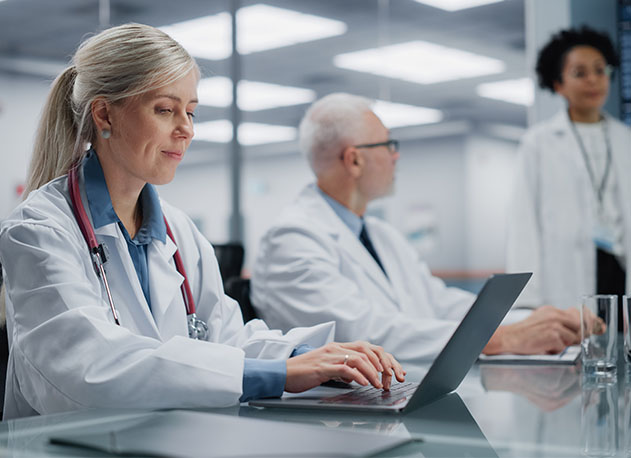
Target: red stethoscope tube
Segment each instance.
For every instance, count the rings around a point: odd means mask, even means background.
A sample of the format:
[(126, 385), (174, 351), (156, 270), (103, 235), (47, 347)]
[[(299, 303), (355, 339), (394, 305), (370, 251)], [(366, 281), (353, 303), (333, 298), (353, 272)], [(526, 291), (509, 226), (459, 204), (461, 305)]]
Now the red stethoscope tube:
[[(79, 189), (77, 174), (78, 165), (72, 167), (68, 174), (68, 185), (70, 198), (74, 215), (85, 240), (88, 246), (96, 273), (102, 280), (107, 294), (110, 307), (116, 324), (120, 326), (120, 320), (114, 304), (104, 267), (106, 259), (103, 247), (97, 240), (82, 202)], [(180, 253), (170, 227), (165, 217), (163, 216), (168, 236), (176, 246), (176, 250), (174, 254), (174, 259), (177, 271), (184, 279), (181, 286), (182, 296), (186, 307), (188, 322), (189, 336), (198, 339), (205, 339), (208, 331), (207, 325), (201, 320), (197, 319), (194, 300)]]

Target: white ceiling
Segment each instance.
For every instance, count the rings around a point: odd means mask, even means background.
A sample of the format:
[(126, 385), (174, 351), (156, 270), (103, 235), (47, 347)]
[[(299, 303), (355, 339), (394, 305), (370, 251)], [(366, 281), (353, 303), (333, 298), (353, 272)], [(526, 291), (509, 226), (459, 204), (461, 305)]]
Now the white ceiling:
[[(313, 89), (319, 97), (334, 91), (344, 91), (395, 102), (421, 106), (442, 110), (444, 123), (466, 122), (475, 129), (500, 124), (521, 127), (526, 126), (526, 106), (480, 97), (475, 88), (481, 83), (526, 77), (524, 41), (524, 0), (505, 0), (498, 3), (452, 12), (428, 6), (412, 0), (243, 0), (240, 5), (245, 6), (261, 3), (342, 21), (349, 26), (345, 34), (330, 38), (249, 54), (242, 57), (242, 79)], [(0, 0), (0, 72), (50, 79), (57, 70), (65, 65), (83, 37), (98, 30), (99, 18), (99, 2), (95, 0)], [(421, 40), (501, 60), (505, 65), (505, 71), (496, 74), (426, 85), (339, 68), (332, 63), (335, 55), (395, 43)], [(160, 26), (227, 11), (230, 0), (110, 0), (110, 24), (137, 22)], [(244, 122), (297, 126), (307, 104), (242, 113)], [(220, 61), (198, 60), (205, 76), (229, 76), (229, 62), (225, 59)], [(204, 106), (198, 108), (196, 122), (227, 119), (229, 108)], [(198, 141), (192, 148), (210, 150), (220, 146)], [(380, 20), (379, 4), (388, 6), (386, 21)], [(432, 127), (424, 126), (424, 133)]]

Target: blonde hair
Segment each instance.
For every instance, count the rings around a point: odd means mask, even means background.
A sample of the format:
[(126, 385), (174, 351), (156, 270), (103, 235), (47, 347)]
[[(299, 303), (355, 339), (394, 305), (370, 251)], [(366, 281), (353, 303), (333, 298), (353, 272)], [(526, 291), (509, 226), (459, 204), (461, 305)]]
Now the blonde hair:
[(84, 156), (87, 143), (94, 143), (97, 133), (91, 114), (91, 106), (94, 100), (101, 97), (111, 103), (117, 103), (169, 84), (188, 74), (192, 70), (200, 72), (195, 61), (182, 46), (165, 33), (151, 26), (130, 23), (105, 30), (82, 43), (76, 52), (69, 67), (55, 79), (45, 105), (36, 136), (25, 193), (25, 197), (31, 192), (51, 180), (67, 173), (73, 164)]

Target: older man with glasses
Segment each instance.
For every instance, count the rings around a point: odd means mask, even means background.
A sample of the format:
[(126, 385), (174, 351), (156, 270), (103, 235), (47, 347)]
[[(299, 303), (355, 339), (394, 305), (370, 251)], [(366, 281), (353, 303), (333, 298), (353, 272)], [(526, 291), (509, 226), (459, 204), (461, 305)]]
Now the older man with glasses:
[[(316, 177), (316, 183), (306, 187), (294, 202), (287, 208), (263, 238), (253, 271), (252, 282), (252, 301), (260, 315), (272, 326), (285, 329), (328, 321), (336, 321), (336, 340), (367, 339), (390, 350), (399, 360), (418, 361), (434, 359), (474, 300), (472, 293), (446, 286), (441, 280), (433, 276), (410, 244), (394, 227), (379, 219), (365, 216), (367, 203), (392, 192), (398, 155), (398, 142), (390, 138), (390, 133), (373, 111), (369, 100), (348, 94), (337, 93), (324, 97), (310, 107), (300, 125), (300, 144)], [(560, 352), (568, 345), (578, 343), (580, 328), (577, 309), (564, 311), (544, 306), (517, 323), (500, 326), (483, 351), (489, 354), (508, 352), (526, 354)]]

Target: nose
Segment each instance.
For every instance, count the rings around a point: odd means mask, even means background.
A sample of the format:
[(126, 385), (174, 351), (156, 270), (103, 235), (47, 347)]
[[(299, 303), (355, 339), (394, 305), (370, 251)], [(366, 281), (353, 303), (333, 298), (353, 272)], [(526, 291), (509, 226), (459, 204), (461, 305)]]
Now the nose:
[(605, 74), (600, 74), (597, 70), (593, 70), (588, 72), (587, 71), (586, 78), (589, 83), (595, 83), (600, 81), (604, 75)]
[(193, 138), (194, 132), (193, 122), (191, 118), (185, 112), (184, 116), (179, 116), (177, 119), (177, 123), (175, 129), (175, 135), (180, 138), (185, 138), (183, 139), (189, 140)]
[(599, 76), (595, 71), (591, 71), (586, 74), (586, 78), (587, 82), (592, 83), (594, 83), (598, 81), (599, 80)]

